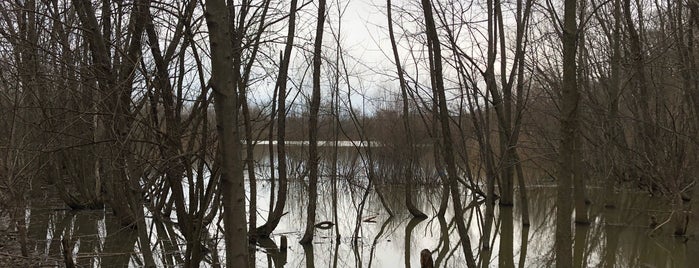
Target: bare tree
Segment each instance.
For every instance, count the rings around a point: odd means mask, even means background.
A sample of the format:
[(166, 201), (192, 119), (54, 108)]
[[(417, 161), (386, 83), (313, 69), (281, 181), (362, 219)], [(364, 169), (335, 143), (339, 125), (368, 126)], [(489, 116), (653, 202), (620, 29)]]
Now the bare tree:
[(318, 114), (320, 107), (320, 90), (321, 60), (322, 62), (321, 54), (324, 23), (325, 22), (326, 0), (319, 0), (316, 30), (313, 57), (313, 90), (310, 103), (309, 128), (309, 157), (308, 161), (309, 177), (309, 194), (307, 214), (307, 219), (305, 231), (300, 243), (305, 244), (310, 244), (313, 238), (316, 212), (318, 173), (318, 164), (319, 160), (317, 138), (318, 140)]
[(225, 233), (226, 251), (226, 263), (228, 267), (248, 267), (248, 241), (245, 217), (245, 201), (244, 182), (241, 153), (242, 149), (238, 127), (238, 98), (236, 88), (236, 74), (230, 75), (234, 65), (233, 51), (227, 47), (238, 38), (232, 38), (229, 23), (229, 15), (228, 8), (223, 0), (207, 0), (206, 5), (206, 16), (211, 46), (212, 70), (210, 84), (213, 90), (219, 145), (219, 153), (221, 164), (221, 188), (223, 199), (223, 217)]
[(439, 119), (442, 133), (442, 140), (444, 151), (444, 160), (446, 164), (449, 185), (453, 203), (456, 223), (467, 264), (471, 268), (477, 267), (474, 259), (467, 228), (466, 227), (463, 216), (464, 212), (462, 207), (459, 187), (457, 170), (454, 155), (449, 119), (449, 112), (447, 108), (444, 84), (443, 79), (442, 63), (440, 43), (437, 33), (435, 23), (432, 12), (432, 7), (429, 0), (422, 0), (422, 8), (424, 13), (427, 36), (431, 43), (433, 62), (430, 73), (435, 82), (436, 88), (432, 89), (438, 94)]
[(286, 119), (287, 109), (286, 105), (288, 72), (293, 47), (296, 28), (296, 20), (297, 0), (290, 0), (289, 21), (283, 57), (280, 64), (279, 72), (276, 83), (276, 89), (278, 90), (277, 103), (277, 169), (279, 177), (279, 190), (274, 208), (270, 212), (266, 223), (256, 229), (257, 235), (265, 237), (269, 235), (275, 229), (284, 213), (284, 208), (286, 203), (288, 186), (287, 163), (285, 140), (286, 136)]
[(566, 0), (564, 4), (564, 13), (561, 38), (563, 46), (563, 85), (561, 89), (560, 141), (559, 152), (558, 181), (556, 223), (556, 236), (555, 240), (556, 256), (556, 265), (562, 267), (572, 267), (572, 242), (571, 221), (572, 205), (570, 201), (572, 185), (576, 175), (575, 166), (576, 160), (579, 156), (577, 145), (579, 137), (578, 115), (579, 97), (576, 74), (576, 41), (577, 31), (576, 16), (577, 4), (576, 0)]
[(392, 7), (391, 1), (387, 0), (386, 4), (387, 8), (388, 31), (395, 63), (399, 80), (402, 104), (402, 117), (403, 125), (407, 138), (407, 149), (408, 147), (406, 166), (402, 168), (404, 172), (402, 177), (406, 180), (406, 187), (405, 204), (409, 212), (415, 217), (423, 218), (427, 216), (415, 206), (412, 200), (412, 184), (414, 183), (413, 172), (416, 160), (415, 159), (416, 154), (415, 145), (409, 118), (408, 86), (404, 76), (393, 30)]

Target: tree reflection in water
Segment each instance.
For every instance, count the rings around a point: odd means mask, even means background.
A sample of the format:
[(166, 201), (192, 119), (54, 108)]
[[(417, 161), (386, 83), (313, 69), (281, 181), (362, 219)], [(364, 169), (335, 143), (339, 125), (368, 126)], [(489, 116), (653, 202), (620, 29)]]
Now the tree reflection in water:
[[(342, 238), (338, 240), (335, 228), (316, 231), (316, 242), (307, 247), (301, 247), (298, 243), (304, 223), (305, 183), (297, 181), (290, 185), (288, 212), (271, 238), (261, 239), (253, 246), (256, 267), (389, 267), (401, 263), (406, 267), (419, 267), (419, 253), (423, 248), (433, 252), (436, 267), (462, 267), (465, 262), (453, 217), (447, 209), (446, 217), (411, 218), (407, 212), (390, 218), (373, 190), (365, 197), (366, 189), (361, 177), (351, 179), (338, 182), (337, 211), (340, 220), (336, 223)], [(618, 207), (611, 209), (596, 205), (602, 196), (601, 189), (591, 188), (589, 192), (593, 203), (589, 210), (592, 225), (576, 225), (574, 241), (574, 262), (577, 267), (682, 267), (691, 263), (686, 252), (691, 249), (682, 240), (671, 236), (671, 230), (663, 227), (651, 233), (648, 223), (649, 214), (663, 220), (671, 216), (667, 208), (643, 193), (629, 192), (616, 194)], [(108, 210), (88, 211), (73, 211), (46, 209), (44, 203), (35, 204), (29, 212), (29, 237), (36, 252), (41, 252), (56, 265), (62, 264), (61, 241), (65, 238), (74, 241), (73, 257), (79, 266), (114, 267), (143, 266), (144, 256), (137, 230), (121, 227)], [(531, 227), (522, 228), (519, 207), (497, 207), (492, 252), (473, 252), (482, 266), (517, 267), (544, 267), (553, 265), (553, 225), (555, 188), (548, 186), (533, 186), (529, 188)], [(173, 223), (150, 218), (146, 220), (155, 263), (159, 266), (174, 266), (181, 264), (185, 241)], [(209, 228), (202, 246), (206, 254), (201, 266), (218, 267), (224, 258), (221, 234), (217, 228)], [(437, 185), (424, 185), (416, 188), (416, 203), (421, 210), (434, 214), (442, 199), (442, 189)], [(480, 237), (483, 204), (466, 199), (469, 205), (465, 216), (471, 237)], [(332, 219), (330, 181), (320, 180), (318, 220)], [(404, 202), (404, 192), (400, 185), (382, 188), (388, 206), (399, 208)], [(259, 203), (264, 204), (269, 200), (266, 191), (269, 181), (260, 183)], [(283, 235), (288, 238), (288, 249), (280, 249), (278, 243)], [(360, 220), (357, 220), (361, 201), (366, 198)], [(478, 249), (478, 240), (474, 239), (472, 247)]]

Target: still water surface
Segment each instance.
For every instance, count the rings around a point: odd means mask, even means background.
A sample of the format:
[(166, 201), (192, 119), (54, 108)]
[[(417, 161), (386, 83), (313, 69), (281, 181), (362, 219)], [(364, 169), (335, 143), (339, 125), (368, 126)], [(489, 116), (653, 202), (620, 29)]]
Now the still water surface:
[[(393, 218), (388, 215), (374, 190), (367, 192), (366, 159), (347, 150), (338, 160), (337, 203), (338, 221), (333, 220), (332, 178), (327, 176), (320, 179), (317, 222), (330, 221), (338, 224), (329, 229), (317, 229), (313, 245), (305, 248), (298, 243), (305, 225), (306, 211), (306, 182), (295, 178), (290, 182), (287, 213), (270, 239), (261, 242), (252, 249), (257, 267), (419, 267), (419, 251), (428, 248), (439, 267), (466, 267), (455, 223), (449, 209), (445, 218), (435, 217), (443, 193), (440, 184), (422, 182), (414, 186), (410, 194), (421, 209), (431, 217), (423, 220), (412, 219), (404, 208), (405, 189), (400, 181), (384, 178), (377, 188), (384, 196), (387, 204), (396, 214)], [(592, 187), (588, 191), (592, 203), (589, 209), (592, 224), (588, 226), (577, 226), (575, 236), (575, 259), (579, 267), (686, 267), (689, 263), (684, 241), (671, 235), (669, 225), (653, 231), (649, 226), (651, 217), (662, 223), (670, 214), (660, 200), (638, 191), (620, 191), (615, 194), (617, 209), (606, 209), (601, 206), (602, 189)], [(135, 231), (120, 227), (108, 210), (88, 211), (71, 211), (63, 209), (62, 202), (51, 198), (50, 190), (45, 197), (33, 202), (27, 212), (30, 239), (34, 249), (45, 257), (48, 263), (61, 265), (61, 238), (67, 234), (75, 240), (72, 253), (81, 267), (137, 267), (143, 264), (138, 236)], [(555, 186), (532, 179), (528, 188), (531, 226), (523, 227), (518, 203), (513, 207), (497, 207), (494, 229), (495, 237), (491, 237), (492, 252), (480, 251), (484, 206), (467, 197), (465, 206), (472, 206), (465, 215), (469, 228), (469, 234), (476, 259), (489, 260), (491, 267), (548, 267), (553, 265), (554, 253)], [(156, 261), (160, 266), (177, 266), (181, 261), (179, 253), (184, 247), (173, 224), (148, 218), (149, 234)], [(265, 223), (270, 197), (269, 162), (265, 153), (261, 149), (257, 159), (260, 166), (257, 196), (258, 206), (258, 223)], [(208, 233), (206, 266), (217, 266), (218, 260), (225, 258), (220, 229), (212, 225)], [(280, 252), (279, 245), (283, 235), (288, 239), (288, 248), (285, 254)], [(297, 161), (295, 165), (302, 168), (303, 162)], [(294, 168), (293, 153), (289, 160)]]

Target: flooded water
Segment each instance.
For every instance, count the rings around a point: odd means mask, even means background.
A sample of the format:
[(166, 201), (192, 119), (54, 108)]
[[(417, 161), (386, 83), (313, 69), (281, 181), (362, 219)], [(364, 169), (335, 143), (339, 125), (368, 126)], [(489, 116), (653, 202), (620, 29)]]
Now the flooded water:
[[(314, 243), (309, 247), (302, 247), (298, 242), (305, 226), (306, 208), (306, 182), (295, 177), (290, 184), (286, 214), (270, 239), (261, 241), (253, 248), (256, 267), (419, 267), (419, 252), (429, 248), (438, 267), (465, 267), (465, 260), (451, 210), (442, 218), (434, 217), (442, 198), (442, 186), (426, 179), (416, 184), (410, 194), (423, 212), (431, 216), (423, 220), (411, 218), (404, 207), (405, 189), (403, 184), (394, 178), (384, 178), (367, 192), (368, 181), (361, 155), (345, 153), (338, 159), (339, 167), (337, 186), (337, 221), (333, 220), (332, 176), (323, 176), (319, 183), (317, 222), (328, 221), (338, 224), (328, 229), (317, 229)], [(581, 267), (684, 267), (689, 263), (684, 241), (671, 235), (671, 228), (661, 224), (671, 215), (662, 202), (640, 191), (622, 191), (615, 194), (617, 209), (604, 209), (598, 201), (604, 196), (600, 188), (590, 187), (588, 191), (592, 203), (588, 209), (593, 223), (588, 226), (577, 226), (575, 236), (575, 261)], [(63, 251), (62, 238), (69, 237), (73, 243), (68, 245), (79, 267), (139, 267), (144, 263), (138, 231), (119, 226), (108, 210), (86, 211), (67, 211), (60, 201), (52, 198), (49, 190), (46, 196), (35, 199), (27, 210), (30, 242), (35, 251), (43, 255), (49, 264), (61, 265)], [(531, 227), (522, 227), (519, 203), (512, 207), (497, 207), (493, 236), (490, 240), (492, 250), (488, 252), (478, 250), (482, 237), (484, 206), (466, 197), (464, 207), (468, 207), (465, 217), (474, 254), (478, 260), (488, 260), (490, 267), (552, 267), (555, 258), (554, 253), (555, 187), (551, 184), (542, 184), (533, 179), (528, 187)], [(185, 243), (172, 221), (149, 218), (147, 234), (150, 239), (155, 261), (160, 266), (176, 266), (182, 262), (181, 252)], [(269, 162), (261, 149), (258, 160), (260, 165), (257, 196), (258, 210), (258, 223), (264, 223), (268, 212), (271, 182), (264, 177), (269, 175)], [(202, 265), (216, 267), (225, 259), (221, 230), (214, 223), (208, 232), (208, 243), (204, 246), (207, 256)], [(379, 199), (375, 188), (383, 194), (387, 204), (397, 215), (390, 217)], [(285, 253), (279, 247), (282, 236), (288, 240), (288, 247)], [(293, 153), (290, 158), (290, 170), (303, 164), (299, 161), (295, 163)], [(649, 228), (651, 218), (661, 225), (655, 230)]]

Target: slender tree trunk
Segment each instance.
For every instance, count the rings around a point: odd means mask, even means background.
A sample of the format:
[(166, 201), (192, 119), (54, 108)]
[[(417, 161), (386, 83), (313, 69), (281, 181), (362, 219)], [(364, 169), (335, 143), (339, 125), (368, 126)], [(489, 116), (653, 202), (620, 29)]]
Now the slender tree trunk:
[[(515, 110), (516, 108), (513, 129), (513, 133), (509, 147), (516, 173), (518, 186), (520, 193), (520, 200), (522, 223), (523, 226), (530, 226), (529, 216), (528, 195), (526, 188), (523, 169), (522, 168), (522, 161), (517, 150), (517, 146), (522, 126), (522, 120), (525, 110), (526, 96), (529, 89), (525, 85), (524, 61), (528, 43), (528, 36), (526, 32), (528, 28), (531, 11), (533, 4), (533, 0), (528, 0), (524, 2), (517, 0), (517, 36), (514, 62), (517, 70), (516, 72), (517, 80), (516, 93), (517, 91)], [(515, 74), (514, 67), (511, 75)], [(513, 83), (512, 78), (509, 83)]]
[[(698, 125), (694, 127), (699, 128), (699, 102), (699, 75), (696, 74), (699, 70), (699, 3), (696, 1), (688, 1), (688, 7), (690, 10), (690, 15), (689, 19), (691, 22), (688, 36), (690, 45), (689, 49), (690, 59), (692, 75), (691, 80), (692, 86), (689, 87), (693, 90), (690, 93), (692, 96), (695, 117), (698, 123)], [(689, 220), (688, 235), (694, 238), (688, 242), (688, 256), (699, 256), (699, 184), (695, 181), (692, 198), (690, 199), (691, 212)]]
[(558, 183), (555, 244), (556, 252), (556, 266), (561, 267), (572, 267), (572, 240), (571, 220), (572, 206), (570, 199), (575, 172), (575, 160), (579, 154), (577, 150), (575, 141), (579, 131), (578, 118), (579, 93), (577, 88), (575, 55), (576, 51), (576, 9), (577, 5), (576, 0), (566, 0), (564, 4), (564, 14), (562, 42), (563, 46), (563, 85), (561, 95), (561, 104), (560, 129), (561, 141), (559, 149)]
[(304, 244), (310, 244), (313, 240), (316, 209), (317, 195), (318, 171), (318, 166), (319, 158), (317, 149), (318, 127), (318, 114), (320, 106), (320, 72), (322, 57), (321, 53), (322, 46), (323, 28), (325, 20), (326, 0), (319, 0), (318, 13), (316, 32), (313, 57), (313, 90), (310, 105), (309, 132), (309, 198), (308, 203), (306, 228), (303, 236), (299, 243)]
[(241, 152), (241, 147), (238, 128), (238, 107), (235, 81), (230, 73), (233, 69), (232, 51), (228, 48), (232, 41), (228, 17), (228, 9), (223, 0), (207, 0), (205, 14), (210, 37), (212, 73), (210, 82), (214, 96), (214, 106), (216, 114), (219, 149), (221, 163), (221, 187), (224, 210), (223, 215), (226, 249), (226, 261), (227, 267), (248, 267), (248, 241), (245, 217), (245, 201), (244, 182)]
[[(492, 148), (489, 141), (489, 124), (484, 124), (483, 131), (485, 145), (481, 146), (482, 154), (486, 162), (487, 185), (486, 198), (486, 206), (484, 218), (483, 235), (481, 239), (481, 248), (486, 251), (490, 251), (490, 236), (494, 218), (495, 192), (495, 183), (497, 179), (494, 166), (487, 163), (493, 156)], [(493, 0), (487, 0), (488, 28), (487, 68), (485, 72), (486, 86), (487, 90), (491, 95), (493, 100), (493, 104), (499, 119), (503, 112), (503, 101), (497, 88), (494, 71), (495, 71), (497, 29), (496, 21), (494, 18), (494, 11)], [(499, 136), (501, 140), (505, 140), (503, 126), (504, 120), (498, 120), (500, 130)], [(488, 265), (488, 261), (484, 259), (483, 264), (484, 267)], [(501, 189), (505, 186), (500, 183)]]
[[(254, 148), (256, 146), (252, 133), (253, 129), (247, 95), (249, 78), (252, 70), (252, 66), (255, 60), (259, 50), (261, 40), (261, 36), (264, 31), (266, 17), (269, 8), (270, 0), (263, 1), (262, 13), (259, 19), (258, 26), (251, 55), (249, 60), (244, 69), (244, 75), (238, 84), (238, 88), (243, 116), (245, 130), (246, 150), (246, 164), (250, 188), (249, 221), (249, 229), (251, 230), (257, 226), (257, 181), (255, 173)], [(240, 19), (239, 36), (242, 36), (246, 30), (244, 16)], [(273, 123), (270, 126), (270, 135), (273, 128)]]
[(386, 0), (387, 10), (388, 30), (392, 49), (400, 85), (402, 101), (402, 118), (404, 130), (407, 138), (408, 155), (407, 160), (407, 167), (402, 169), (405, 173), (404, 179), (406, 180), (406, 188), (405, 203), (408, 210), (414, 217), (428, 217), (415, 206), (412, 200), (412, 185), (414, 182), (413, 170), (415, 163), (416, 151), (412, 131), (409, 120), (409, 108), (407, 92), (407, 83), (404, 76), (393, 30), (392, 13), (392, 5), (390, 0)]
[(693, 194), (690, 202), (691, 210), (691, 215), (689, 220), (688, 231), (688, 235), (690, 238), (687, 244), (687, 256), (699, 256), (699, 185), (695, 184), (693, 188)]
[[(436, 172), (442, 184), (442, 195), (437, 215), (442, 217), (445, 215), (448, 208), (448, 203), (450, 195), (450, 185), (448, 176), (445, 174), (443, 164), (442, 150), (443, 144), (441, 140), (441, 135), (439, 119), (439, 107), (438, 103), (439, 95), (436, 90), (436, 82), (433, 76), (430, 79), (430, 85), (432, 88), (432, 114), (431, 112), (432, 119), (431, 126), (432, 130), (433, 154)], [(434, 66), (434, 53), (431, 40), (427, 39), (428, 49), (428, 60), (430, 66)]]
[(463, 216), (464, 212), (461, 202), (461, 194), (459, 190), (457, 169), (454, 157), (453, 146), (449, 122), (449, 113), (447, 108), (443, 76), (440, 44), (432, 12), (430, 0), (422, 0), (422, 7), (424, 14), (428, 39), (430, 39), (433, 52), (433, 60), (434, 64), (431, 69), (432, 78), (435, 79), (436, 90), (438, 94), (440, 121), (444, 147), (444, 155), (449, 181), (449, 185), (453, 203), (456, 223), (461, 240), (463, 252), (466, 259), (466, 263), (469, 268), (477, 267), (473, 254), (468, 233)]
[(411, 249), (412, 233), (415, 227), (421, 222), (426, 219), (423, 217), (414, 217), (406, 224), (404, 238), (405, 236), (404, 243), (404, 262), (405, 268), (411, 268), (411, 260), (413, 256), (411, 256)]
[[(257, 209), (257, 182), (255, 174), (254, 147), (255, 146), (252, 134), (252, 127), (249, 109), (247, 102), (247, 96), (242, 90), (241, 92), (240, 100), (241, 100), (244, 124), (245, 132), (245, 140), (246, 144), (245, 148), (246, 154), (245, 164), (248, 175), (250, 195), (249, 198), (248, 220), (249, 228), (251, 229), (256, 227)], [(241, 88), (239, 89), (243, 90), (245, 89)]]
[[(588, 208), (587, 204), (588, 200), (585, 182), (585, 175), (582, 144), (582, 134), (577, 134), (575, 137), (575, 148), (578, 153), (574, 163), (574, 187), (575, 219), (575, 223), (586, 225), (590, 223), (588, 213)], [(577, 31), (576, 42), (578, 51), (578, 55), (579, 62), (583, 62), (585, 47), (585, 32), (582, 27), (584, 27), (583, 22), (580, 22), (579, 30)], [(577, 83), (579, 87), (588, 86), (586, 72), (585, 68), (588, 68), (582, 64), (576, 66), (576, 80), (581, 80)], [(585, 10), (586, 8), (584, 0), (578, 9), (580, 13), (579, 17), (583, 18), (586, 17)], [(578, 132), (581, 132), (580, 128), (578, 128)]]
[[(341, 128), (340, 119), (340, 101), (339, 97), (340, 93), (340, 78), (341, 76), (340, 61), (342, 50), (341, 42), (342, 26), (342, 15), (338, 19), (338, 25), (337, 34), (335, 35), (336, 49), (334, 65), (334, 86), (331, 93), (332, 100), (331, 101), (332, 124), (333, 142), (330, 177), (331, 176), (332, 221), (334, 223), (335, 239), (336, 246), (333, 261), (333, 267), (337, 267), (338, 254), (337, 250), (341, 241), (338, 211), (338, 181), (339, 175), (338, 168), (339, 146), (339, 137)], [(340, 5), (336, 6), (338, 14), (343, 14)]]
[(286, 152), (285, 142), (286, 132), (286, 105), (288, 70), (292, 52), (295, 34), (297, 0), (291, 0), (289, 15), (289, 22), (286, 42), (282, 61), (280, 65), (279, 75), (277, 79), (278, 100), (277, 117), (277, 167), (279, 179), (279, 190), (274, 208), (271, 212), (266, 223), (255, 230), (256, 235), (263, 237), (268, 237), (277, 226), (283, 215), (287, 197), (288, 184)]

